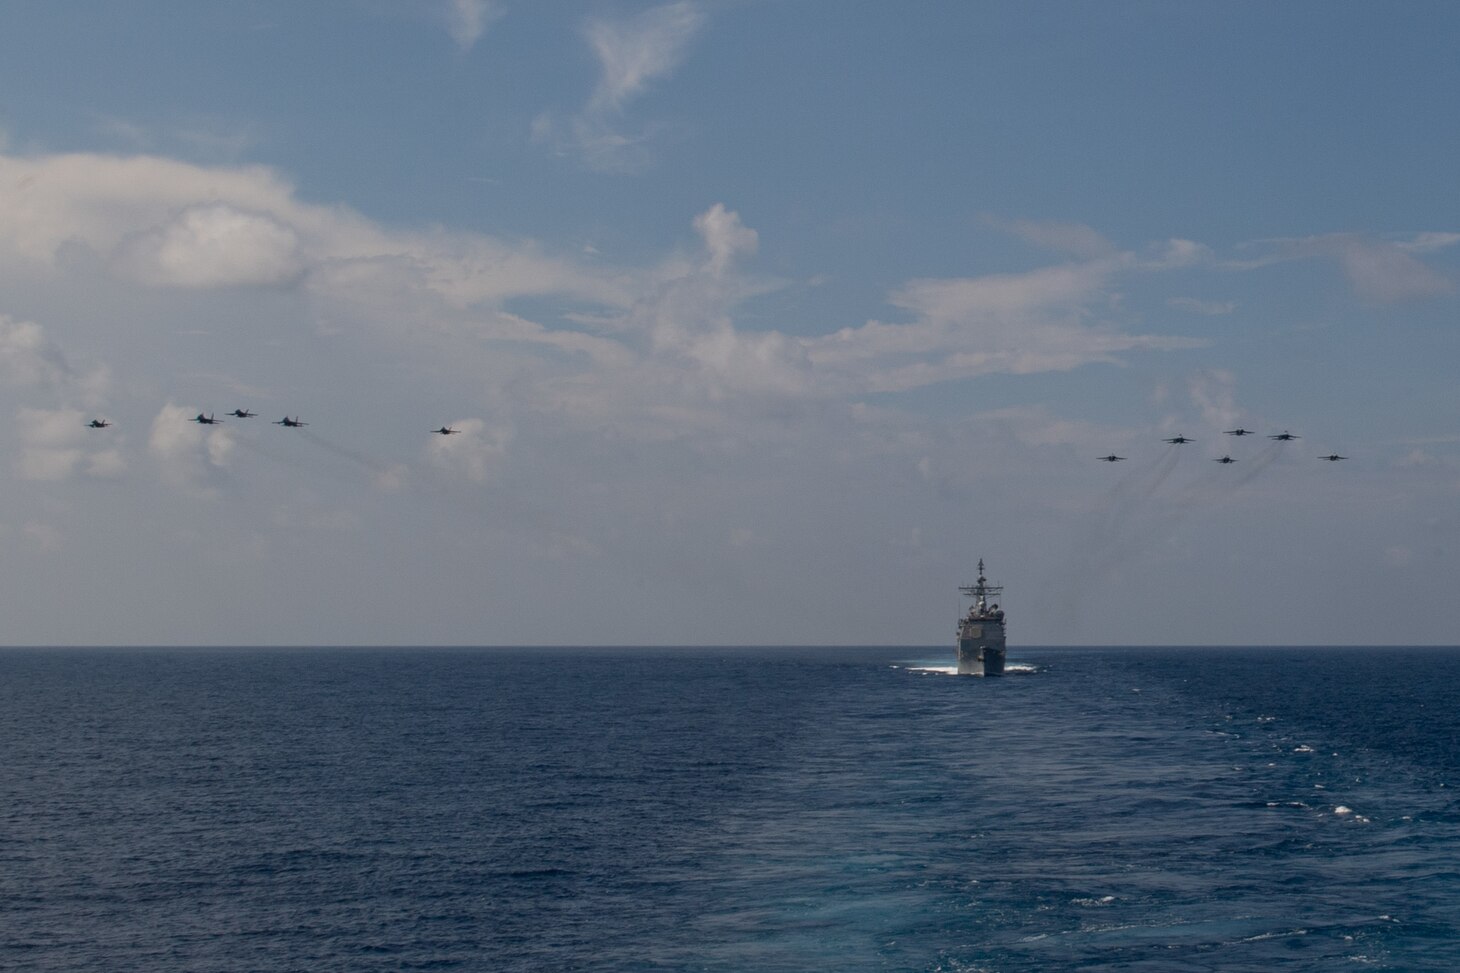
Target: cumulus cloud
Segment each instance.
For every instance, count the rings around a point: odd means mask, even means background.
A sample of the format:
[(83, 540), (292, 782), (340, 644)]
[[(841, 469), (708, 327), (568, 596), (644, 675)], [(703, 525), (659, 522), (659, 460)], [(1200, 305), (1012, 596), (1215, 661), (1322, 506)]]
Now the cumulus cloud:
[[(746, 301), (786, 285), (753, 272), (760, 234), (723, 202), (709, 206), (691, 220), (700, 246), (645, 267), (613, 267), (599, 257), (549, 252), (537, 242), (438, 229), (387, 229), (346, 208), (300, 201), (287, 181), (263, 167), (197, 166), (160, 158), (77, 155), (17, 158), (0, 154), (0, 268), (24, 265), (32, 276), (74, 273), (57, 256), (63, 249), (87, 252), (120, 279), (197, 295), (224, 288), (288, 288), (331, 330), (367, 328), (416, 348), (425, 332), (452, 336), (482, 374), (519, 375), (525, 408), (583, 422), (620, 421), (660, 436), (723, 427), (726, 401), (815, 401), (901, 390), (986, 374), (1067, 370), (1093, 362), (1120, 362), (1128, 352), (1196, 347), (1191, 339), (1131, 332), (1111, 317), (1122, 276), (1161, 273), (1203, 258), (1203, 247), (1167, 240), (1139, 254), (1113, 251), (1089, 228), (1048, 224), (1024, 226), (1022, 231), (1095, 256), (1016, 273), (910, 280), (887, 296), (904, 320), (875, 320), (820, 335), (795, 334), (794, 325), (748, 330), (736, 320)], [(208, 430), (186, 422), (192, 414), (172, 406), (154, 421), (148, 448), (172, 482), (199, 488), (216, 481), (234, 443), (227, 430)], [(83, 384), (38, 326), (0, 318), (0, 367), (27, 382)], [(463, 437), (447, 437), (437, 458), (474, 477), (487, 475), (509, 439), (483, 429), (474, 454)], [(603, 104), (622, 104), (674, 59), (625, 56)], [(693, 7), (677, 5), (651, 17), (629, 34), (683, 39), (698, 19)], [(560, 309), (556, 317), (534, 320), (508, 308), (515, 300), (551, 296)], [(108, 464), (76, 459), (72, 469)]]
[(57, 481), (66, 479), (79, 472), (95, 478), (112, 478), (124, 472), (126, 464), (120, 451), (114, 447), (97, 448), (89, 439), (85, 415), (78, 410), (22, 408), (17, 415), (17, 428), (22, 447), (16, 462), (16, 470), (20, 478), (37, 481)]
[[(0, 313), (0, 381), (11, 393), (94, 406), (104, 399), (109, 383), (109, 370), (101, 365), (80, 373), (71, 366), (63, 352), (40, 325), (27, 321), (18, 322)], [(117, 462), (99, 459), (96, 452), (84, 449), (84, 414), (73, 407), (56, 409), (23, 407), (17, 416), (18, 434), (24, 446), (16, 464), (21, 477), (37, 480), (67, 479), (83, 462), (94, 475), (112, 475), (118, 468)]]
[(17, 462), (17, 472), (24, 479), (47, 481), (61, 480), (70, 477), (83, 459), (83, 451), (80, 447), (83, 422), (81, 413), (68, 410), (27, 409), (20, 410), (17, 420), (23, 447)]
[(427, 458), (433, 466), (452, 475), (463, 477), (473, 483), (483, 484), (497, 473), (505, 457), (512, 438), (511, 426), (502, 423), (491, 425), (479, 418), (455, 420), (449, 427), (458, 430), (455, 435), (441, 435), (434, 438), (427, 448)]
[(148, 448), (164, 481), (186, 492), (202, 495), (215, 493), (218, 476), (228, 462), (234, 447), (231, 432), (221, 427), (208, 427), (192, 422), (199, 409), (168, 403), (161, 408), (153, 421), (149, 435)]
[(101, 479), (112, 479), (120, 476), (126, 471), (127, 465), (123, 454), (120, 449), (110, 448), (88, 453), (84, 461), (84, 472), (89, 476)]
[(710, 256), (709, 270), (721, 275), (737, 257), (753, 255), (758, 248), (758, 234), (754, 230), (744, 226), (738, 214), (727, 210), (723, 204), (717, 203), (694, 220), (694, 227), (701, 237)]
[(297, 278), (303, 271), (299, 239), (294, 230), (265, 213), (249, 212), (220, 202), (189, 207), (161, 225), (151, 227), (120, 242), (116, 254), (117, 263), (138, 279), (151, 284), (189, 288), (203, 288), (245, 285), (279, 285)]
[(1188, 392), (1191, 400), (1199, 409), (1205, 422), (1214, 429), (1223, 429), (1238, 425), (1241, 411), (1236, 404), (1236, 377), (1231, 371), (1223, 369), (1210, 369), (1191, 375), (1188, 380)]
[(1200, 347), (1206, 342), (1178, 337), (1129, 333), (1099, 318), (1112, 301), (1114, 283), (1121, 274), (1160, 273), (1172, 264), (1121, 253), (1014, 274), (912, 280), (888, 296), (891, 304), (910, 313), (905, 322), (874, 321), (821, 336), (795, 336), (779, 330), (746, 330), (735, 323), (740, 302), (781, 285), (746, 273), (741, 266), (757, 252), (758, 236), (734, 211), (718, 203), (693, 220), (703, 251), (666, 262), (627, 311), (595, 320), (590, 326), (622, 337), (625, 347), (639, 347), (640, 356), (549, 385), (555, 407), (593, 422), (633, 415), (640, 432), (696, 429), (701, 436), (724, 428), (726, 400), (737, 397), (760, 402), (814, 401), (898, 391), (985, 374), (1068, 370), (1094, 362), (1118, 363), (1129, 352)]
[(166, 226), (187, 208), (222, 202), (245, 213), (268, 214), (286, 224), (295, 223), (291, 216), (306, 217), (310, 224), (334, 222), (325, 208), (299, 208), (292, 198), (292, 188), (269, 169), (256, 166), (236, 167), (200, 166), (156, 156), (118, 156), (80, 153), (48, 156), (0, 156), (0, 254), (42, 268), (53, 268), (62, 245), (82, 246), (109, 259), (127, 239), (154, 228)]
[(8, 383), (23, 386), (54, 385), (71, 376), (72, 370), (58, 346), (48, 338), (41, 326), (33, 322), (16, 321), (0, 313), (0, 369)]
[(0, 155), (0, 258), (32, 274), (64, 272), (63, 253), (86, 252), (119, 276), (155, 286), (198, 290), (245, 285), (281, 287), (301, 282), (308, 292), (365, 310), (373, 300), (385, 300), (390, 311), (397, 310), (402, 294), (417, 302), (434, 298), (453, 308), (496, 306), (517, 297), (557, 294), (608, 304), (625, 303), (630, 299), (614, 272), (587, 268), (566, 258), (547, 254), (531, 241), (502, 241), (486, 235), (441, 231), (388, 231), (344, 207), (314, 205), (298, 201), (290, 184), (265, 167), (199, 166), (151, 156), (75, 155), (18, 158)]

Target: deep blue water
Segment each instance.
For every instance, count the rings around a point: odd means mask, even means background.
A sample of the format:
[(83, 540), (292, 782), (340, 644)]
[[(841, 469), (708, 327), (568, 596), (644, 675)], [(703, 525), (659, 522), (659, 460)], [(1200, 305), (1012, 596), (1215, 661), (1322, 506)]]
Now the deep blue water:
[(946, 650), (0, 650), (0, 968), (42, 971), (387, 970), (582, 971), (1210, 971), (1460, 970), (1460, 649), (1019, 649), (1005, 679), (960, 678), (918, 668), (952, 663)]

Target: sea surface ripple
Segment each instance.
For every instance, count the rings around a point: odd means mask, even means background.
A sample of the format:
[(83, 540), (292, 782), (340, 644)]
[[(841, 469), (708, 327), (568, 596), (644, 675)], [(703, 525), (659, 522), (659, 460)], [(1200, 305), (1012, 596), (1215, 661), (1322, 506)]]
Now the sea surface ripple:
[(1460, 970), (1460, 649), (1015, 649), (1004, 679), (948, 676), (950, 650), (786, 649), (447, 650), (397, 649), (0, 650), (0, 969), (196, 971), (392, 970), (583, 971), (1290, 971)]

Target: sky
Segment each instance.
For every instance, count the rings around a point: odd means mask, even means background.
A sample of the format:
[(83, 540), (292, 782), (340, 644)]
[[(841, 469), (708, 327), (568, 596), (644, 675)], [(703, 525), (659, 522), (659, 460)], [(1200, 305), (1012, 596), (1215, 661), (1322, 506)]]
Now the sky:
[(1460, 7), (1448, 2), (1117, 3), (791, 0), (593, 0), (69, 1), (17, 0), (0, 10), (0, 643), (20, 645), (948, 645), (979, 558), (1004, 592), (1012, 659), (1021, 645), (1460, 644), (1460, 124)]

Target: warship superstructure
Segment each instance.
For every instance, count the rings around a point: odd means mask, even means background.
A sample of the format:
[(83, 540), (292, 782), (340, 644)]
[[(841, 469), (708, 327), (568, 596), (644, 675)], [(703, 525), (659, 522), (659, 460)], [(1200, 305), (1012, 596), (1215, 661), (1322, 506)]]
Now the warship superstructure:
[(984, 571), (984, 564), (981, 558), (978, 563), (978, 576), (975, 585), (960, 586), (960, 592), (972, 599), (972, 604), (958, 623), (958, 674), (995, 676), (1003, 674), (1006, 654), (1005, 637), (1005, 614), (998, 604), (990, 602), (990, 598), (1002, 594), (1002, 586), (988, 584)]

